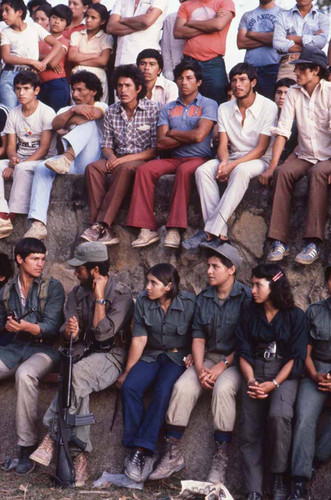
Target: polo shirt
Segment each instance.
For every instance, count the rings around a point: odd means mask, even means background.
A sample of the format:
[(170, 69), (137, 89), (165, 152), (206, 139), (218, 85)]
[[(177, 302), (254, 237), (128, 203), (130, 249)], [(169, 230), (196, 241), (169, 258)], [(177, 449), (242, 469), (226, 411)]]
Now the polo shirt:
[[(184, 105), (179, 97), (174, 101), (164, 106), (161, 111), (158, 126), (164, 125), (168, 125), (170, 130), (175, 130), (186, 131), (195, 129), (197, 127), (199, 120), (203, 118), (216, 122), (217, 116), (217, 104), (214, 100), (205, 97), (198, 93), (194, 100), (188, 105)], [(171, 157), (211, 157), (211, 147), (212, 129), (205, 139), (199, 143), (184, 144), (172, 150), (171, 149)]]
[(152, 48), (160, 51), (160, 35), (167, 8), (167, 0), (140, 0), (135, 10), (135, 0), (116, 0), (115, 4), (112, 10), (111, 15), (115, 14), (125, 18), (138, 16), (146, 14), (150, 8), (157, 8), (162, 11), (162, 15), (146, 30), (136, 31), (130, 34), (117, 37), (117, 48), (116, 53), (115, 66), (126, 64), (135, 64), (137, 56), (143, 49)]
[[(230, 155), (230, 160), (238, 159), (245, 155), (257, 146), (260, 134), (272, 136), (271, 128), (276, 125), (277, 121), (278, 111), (277, 105), (269, 99), (257, 93), (254, 102), (246, 111), (245, 121), (242, 125), (242, 116), (237, 103), (236, 99), (227, 102), (220, 105), (218, 111), (218, 131), (227, 133), (230, 143), (231, 154)], [(265, 155), (261, 158), (266, 161), (270, 161), (272, 149), (271, 141)]]

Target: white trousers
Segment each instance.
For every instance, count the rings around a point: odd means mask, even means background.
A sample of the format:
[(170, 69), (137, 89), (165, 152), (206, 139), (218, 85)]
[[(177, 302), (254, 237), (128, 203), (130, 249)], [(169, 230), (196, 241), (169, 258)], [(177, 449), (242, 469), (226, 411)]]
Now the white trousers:
[(14, 167), (13, 181), (9, 201), (9, 207), (5, 197), (4, 184), (4, 180), (2, 176), (3, 171), (9, 166), (9, 160), (0, 160), (0, 212), (10, 213), (9, 212), (21, 214), (27, 214), (29, 209), (31, 192), (34, 170), (36, 166), (40, 161), (25, 161), (18, 164)]
[(230, 174), (227, 187), (222, 197), (220, 197), (218, 181), (215, 179), (219, 162), (218, 158), (205, 163), (196, 170), (195, 175), (196, 183), (200, 198), (203, 217), (205, 225), (205, 231), (216, 236), (227, 236), (228, 232), (228, 227), (227, 222), (241, 201), (248, 187), (250, 180), (255, 177), (262, 174), (268, 168), (268, 163), (262, 159), (257, 159), (246, 162), (240, 163)]

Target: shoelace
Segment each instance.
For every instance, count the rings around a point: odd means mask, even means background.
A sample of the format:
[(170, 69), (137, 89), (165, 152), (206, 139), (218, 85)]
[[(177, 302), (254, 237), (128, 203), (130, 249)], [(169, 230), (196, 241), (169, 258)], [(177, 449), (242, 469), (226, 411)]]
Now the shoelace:
[(135, 452), (132, 459), (132, 463), (136, 465), (140, 468), (143, 468), (145, 460), (144, 461), (144, 456), (141, 451), (140, 452), (139, 450)]

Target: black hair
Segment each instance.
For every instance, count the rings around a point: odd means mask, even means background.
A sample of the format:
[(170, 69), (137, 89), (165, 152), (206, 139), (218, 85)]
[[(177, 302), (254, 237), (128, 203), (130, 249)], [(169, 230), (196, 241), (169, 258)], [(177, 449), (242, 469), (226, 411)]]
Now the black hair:
[(93, 4), (92, 0), (80, 0), (83, 5), (85, 6), (89, 6), (93, 5)]
[(325, 269), (325, 280), (327, 283), (331, 275), (331, 264), (329, 264)]
[(73, 73), (70, 78), (70, 83), (71, 87), (77, 83), (84, 83), (89, 90), (96, 91), (95, 101), (99, 101), (103, 93), (102, 85), (100, 80), (94, 73), (84, 70), (77, 72)]
[(174, 69), (174, 77), (175, 81), (181, 76), (184, 71), (189, 70), (193, 71), (194, 74), (197, 81), (201, 81), (203, 76), (202, 71), (200, 64), (196, 61), (192, 60), (183, 60), (179, 64), (178, 63)]
[[(269, 298), (273, 305), (277, 309), (293, 309), (295, 306), (293, 295), (291, 289), (290, 284), (282, 268), (278, 264), (270, 263), (265, 264), (261, 264), (252, 269), (252, 276), (259, 279), (264, 278), (269, 281), (270, 291)], [(275, 281), (272, 281), (274, 277)]]
[(36, 238), (27, 238), (29, 237), (21, 239), (15, 246), (14, 251), (14, 257), (17, 264), (17, 255), (20, 255), (23, 260), (32, 253), (46, 254), (46, 248), (43, 242)]
[(101, 19), (102, 23), (101, 30), (102, 28), (105, 32), (106, 27), (109, 17), (109, 13), (107, 9), (103, 4), (99, 3), (92, 3), (87, 10), (92, 9), (96, 11), (99, 15)]
[(24, 20), (26, 16), (27, 12), (27, 8), (23, 0), (2, 0), (1, 5), (1, 7), (5, 5), (8, 5), (16, 12), (20, 10), (22, 11), (22, 14), (21, 19)]
[(47, 0), (30, 0), (27, 4), (27, 8), (31, 17), (32, 17), (33, 12), (36, 10), (35, 7), (38, 7), (44, 4), (48, 3)]
[(159, 67), (162, 72), (164, 64), (164, 63), (162, 54), (157, 50), (155, 49), (148, 48), (143, 50), (138, 54), (136, 61), (136, 65), (139, 66), (140, 61), (143, 59), (151, 58), (156, 59)]
[(98, 267), (99, 269), (99, 274), (103, 276), (107, 276), (108, 272), (109, 272), (110, 264), (109, 260), (105, 260), (107, 261), (97, 262), (88, 262), (84, 264), (84, 265), (89, 273), (93, 268)]
[(115, 70), (113, 79), (115, 89), (117, 86), (118, 79), (122, 77), (130, 78), (134, 83), (137, 90), (140, 85), (142, 87), (138, 95), (138, 99), (142, 99), (146, 96), (147, 90), (146, 85), (143, 74), (137, 66), (132, 64), (124, 65), (118, 66)]
[(35, 8), (34, 14), (39, 10), (44, 12), (48, 18), (50, 17), (52, 9), (52, 7), (49, 3), (45, 3), (41, 5), (36, 9)]
[(0, 251), (0, 276), (5, 278), (4, 280), (0, 282), (0, 288), (7, 283), (10, 277), (12, 276), (13, 272), (13, 265), (11, 259), (7, 256), (8, 255)]
[(204, 249), (205, 254), (207, 259), (212, 258), (210, 257), (215, 257), (219, 259), (223, 265), (229, 269), (233, 266), (234, 266), (233, 262), (228, 258), (211, 249)]
[(275, 85), (275, 94), (279, 87), (285, 86), (289, 88), (292, 86), (296, 84), (296, 82), (294, 79), (288, 78), (282, 78), (278, 80)]
[(308, 69), (312, 70), (310, 71), (319, 69), (318, 75), (320, 79), (324, 79), (327, 80), (328, 78), (328, 69), (321, 66), (315, 63), (298, 63), (299, 66), (304, 70)]
[(17, 74), (14, 78), (14, 87), (19, 84), (24, 85), (29, 84), (35, 89), (41, 85), (40, 80), (37, 74), (31, 71), (27, 70), (26, 71), (22, 71)]
[(151, 267), (148, 271), (146, 275), (151, 274), (160, 281), (166, 286), (171, 282), (171, 289), (166, 293), (165, 298), (171, 300), (177, 296), (179, 292), (179, 288), (180, 278), (178, 272), (176, 268), (170, 264), (166, 263), (160, 263)]
[(247, 75), (250, 81), (254, 80), (258, 81), (258, 78), (257, 73), (255, 67), (248, 63), (244, 62), (236, 64), (230, 71), (229, 76), (230, 83), (232, 78), (236, 75), (248, 74)]
[(52, 9), (50, 13), (50, 16), (55, 16), (57, 17), (65, 20), (68, 27), (71, 23), (73, 18), (72, 12), (68, 6), (64, 4), (59, 4), (52, 8)]

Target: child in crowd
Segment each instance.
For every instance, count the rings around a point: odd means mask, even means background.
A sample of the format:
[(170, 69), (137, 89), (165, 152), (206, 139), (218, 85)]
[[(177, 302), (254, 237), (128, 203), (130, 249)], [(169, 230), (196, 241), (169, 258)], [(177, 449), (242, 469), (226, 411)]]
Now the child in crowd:
[[(13, 215), (17, 213), (24, 214), (28, 212), (34, 168), (41, 159), (56, 155), (55, 140), (52, 141), (52, 122), (56, 113), (49, 107), (36, 99), (40, 89), (40, 82), (38, 77), (33, 71), (22, 71), (15, 76), (14, 82), (15, 92), (20, 104), (9, 112), (4, 131), (8, 135), (7, 160), (0, 161), (0, 239), (9, 236), (13, 229), (12, 223)], [(10, 195), (9, 208), (4, 195), (4, 181), (13, 178), (13, 183)]]
[[(10, 108), (14, 108), (18, 103), (13, 84), (14, 79), (19, 71), (33, 69), (39, 71), (44, 71), (61, 49), (61, 44), (41, 26), (35, 23), (29, 23), (24, 22), (27, 10), (23, 0), (2, 0), (1, 4), (2, 12), (2, 16), (8, 27), (3, 30), (1, 34), (1, 55), (5, 65), (0, 77), (0, 102)], [(39, 50), (38, 43), (42, 39), (51, 45), (52, 49), (48, 55), (43, 61), (39, 61)]]
[[(51, 9), (50, 14), (50, 32), (57, 40), (61, 42), (61, 50), (57, 58), (53, 60), (53, 64), (58, 63), (53, 69), (47, 69), (40, 73), (41, 87), (39, 98), (42, 102), (53, 108), (56, 112), (63, 107), (68, 106), (70, 95), (69, 85), (66, 77), (65, 66), (66, 55), (69, 47), (69, 41), (63, 35), (64, 30), (69, 26), (72, 20), (72, 13), (68, 6), (60, 4)], [(40, 56), (43, 60), (49, 53), (52, 49), (46, 42), (40, 42)], [(37, 10), (37, 15), (42, 11)]]
[(34, 13), (34, 22), (38, 24), (48, 31), (50, 31), (49, 28), (50, 28), (49, 21), (50, 15), (52, 8), (52, 7), (48, 2), (37, 7)]
[(109, 17), (107, 9), (104, 5), (97, 3), (88, 8), (86, 18), (86, 30), (76, 32), (71, 35), (70, 46), (68, 54), (68, 60), (75, 64), (73, 72), (87, 70), (97, 75), (102, 84), (103, 92), (101, 102), (108, 102), (108, 86), (107, 75), (105, 69), (107, 66), (112, 51), (113, 39), (111, 35), (107, 35), (104, 30)]

